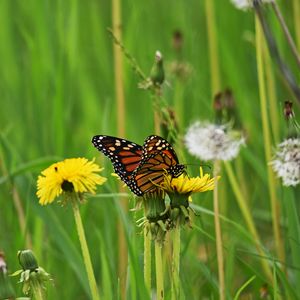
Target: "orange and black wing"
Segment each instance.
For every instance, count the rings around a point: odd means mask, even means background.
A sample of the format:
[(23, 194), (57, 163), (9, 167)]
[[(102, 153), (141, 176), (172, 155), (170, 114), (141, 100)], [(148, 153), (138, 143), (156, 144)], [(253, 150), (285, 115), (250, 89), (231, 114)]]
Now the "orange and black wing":
[(110, 136), (101, 135), (97, 135), (92, 138), (92, 142), (95, 147), (110, 159), (113, 165), (116, 174), (131, 188), (131, 179), (132, 173), (138, 166), (142, 158), (142, 146), (139, 145), (121, 138), (114, 137)]
[(137, 169), (133, 172), (132, 179), (131, 190), (136, 194), (140, 196), (146, 193), (154, 192), (163, 181), (165, 174), (169, 174), (174, 177), (177, 177), (183, 173), (185, 168), (183, 165), (179, 164), (177, 156), (174, 150), (170, 144), (164, 139), (158, 136), (152, 135), (147, 138), (144, 143), (143, 148), (142, 159)]

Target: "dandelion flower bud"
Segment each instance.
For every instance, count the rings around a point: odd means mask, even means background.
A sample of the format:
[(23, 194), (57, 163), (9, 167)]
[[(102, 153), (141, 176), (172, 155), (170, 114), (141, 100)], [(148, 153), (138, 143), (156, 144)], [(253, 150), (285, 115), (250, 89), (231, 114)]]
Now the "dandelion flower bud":
[(161, 85), (164, 81), (165, 76), (164, 71), (163, 63), (163, 59), (162, 55), (160, 51), (156, 51), (155, 56), (155, 61), (153, 66), (150, 72), (150, 76), (151, 82), (155, 85)]
[(13, 273), (12, 276), (16, 276), (20, 275), (20, 280), (18, 281), (24, 285), (22, 289), (25, 295), (32, 294), (34, 299), (41, 299), (46, 291), (46, 287), (45, 285), (48, 281), (52, 281), (50, 276), (43, 268), (39, 266), (34, 254), (31, 250), (23, 250), (18, 252), (18, 256), (19, 262), (23, 270), (19, 270)]
[(18, 252), (18, 256), (19, 262), (22, 267), (24, 271), (27, 270), (33, 271), (37, 269), (38, 268), (38, 264), (36, 259), (32, 251), (30, 250), (24, 250)]

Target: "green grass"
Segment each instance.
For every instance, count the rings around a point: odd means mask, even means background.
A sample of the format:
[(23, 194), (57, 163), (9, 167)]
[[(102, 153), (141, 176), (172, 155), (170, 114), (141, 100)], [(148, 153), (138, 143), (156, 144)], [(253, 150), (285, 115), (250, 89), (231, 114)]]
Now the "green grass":
[[(62, 208), (57, 204), (41, 208), (35, 195), (37, 175), (51, 163), (64, 158), (85, 156), (90, 159), (94, 157), (106, 168), (101, 174), (109, 178), (108, 183), (99, 188), (98, 193), (118, 193), (116, 179), (110, 176), (112, 169), (110, 162), (94, 149), (90, 141), (94, 134), (117, 135), (113, 67), (112, 40), (105, 29), (112, 26), (110, 1), (44, 0), (1, 0), (0, 5), (0, 88), (1, 93), (0, 122), (0, 250), (4, 251), (10, 272), (19, 269), (16, 252), (25, 248), (25, 238), (21, 230), (12, 195), (12, 188), (17, 189), (25, 213), (26, 229), (32, 238), (33, 248), (39, 262), (54, 278), (54, 286), (48, 285), (48, 299), (88, 299), (90, 293), (71, 207)], [(298, 288), (300, 281), (300, 247), (299, 202), (299, 186), (295, 190), (278, 188), (277, 195), (283, 210), (280, 221), (286, 254), (285, 273), (276, 264), (277, 258), (275, 252), (262, 133), (256, 65), (254, 13), (237, 11), (229, 0), (217, 0), (215, 4), (217, 36), (222, 88), (230, 87), (234, 92), (240, 117), (247, 136), (247, 147), (240, 152), (242, 170), (245, 180), (238, 178), (249, 192), (245, 195), (268, 258), (258, 256), (224, 171), (219, 183), (226, 193), (226, 204), (220, 195), (221, 207), (225, 207), (221, 223), (224, 242), (226, 294), (228, 299), (233, 299), (240, 292), (240, 299), (258, 299), (260, 289), (267, 281), (260, 264), (260, 259), (269, 259), (271, 268), (276, 265), (275, 273), (277, 280), (270, 283), (268, 291), (279, 290), (283, 299), (300, 299)], [(165, 86), (164, 95), (169, 105), (174, 105), (177, 93), (181, 93), (180, 129), (181, 135), (192, 121), (213, 118), (210, 84), (209, 58), (204, 1), (143, 1), (123, 0), (122, 5), (123, 43), (146, 73), (150, 70), (155, 52), (159, 48), (167, 62), (176, 58), (171, 42), (172, 32), (179, 28), (184, 36), (183, 58), (193, 66), (192, 76), (185, 82), (170, 81), (171, 87)], [(145, 299), (146, 291), (143, 279), (143, 232), (134, 224), (142, 212), (121, 212), (118, 196), (91, 198), (80, 208), (97, 282), (104, 300), (120, 298), (118, 274), (117, 220), (121, 220), (125, 227), (129, 263), (126, 283), (128, 299)], [(192, 198), (198, 215), (194, 220), (197, 228), (182, 230), (181, 277), (182, 299), (218, 299), (218, 279), (213, 216), (212, 193), (206, 193)], [(124, 76), (126, 107), (125, 138), (141, 144), (146, 137), (154, 132), (152, 105), (148, 92), (137, 89), (138, 79), (124, 58)], [(265, 8), (284, 60), (299, 74), (287, 45), (270, 8)], [(273, 65), (278, 103), (278, 110), (282, 111), (284, 100), (293, 98), (282, 81), (277, 67)], [(293, 12), (291, 4), (279, 3), (294, 35)], [(200, 164), (185, 152), (181, 155), (181, 145), (175, 145), (183, 163)], [(164, 271), (166, 298), (170, 298), (170, 269)], [(18, 296), (22, 295), (17, 279), (12, 278)], [(280, 137), (284, 137), (284, 123), (280, 114)], [(196, 176), (199, 167), (190, 166), (188, 173)], [(299, 105), (294, 101), (295, 114), (299, 116)], [(128, 199), (130, 208), (135, 207), (131, 195)]]

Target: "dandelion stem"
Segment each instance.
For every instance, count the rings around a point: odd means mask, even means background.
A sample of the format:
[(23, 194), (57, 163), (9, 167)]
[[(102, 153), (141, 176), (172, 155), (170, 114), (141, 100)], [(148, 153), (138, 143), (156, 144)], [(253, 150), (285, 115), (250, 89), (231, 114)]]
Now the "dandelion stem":
[[(282, 14), (280, 10), (278, 5), (277, 5), (276, 1), (272, 1), (272, 6), (278, 19), (283, 31), (291, 50), (294, 56), (299, 67), (300, 67), (300, 57), (293, 39), (290, 33), (286, 23)], [(298, 17), (299, 19), (299, 14)]]
[(173, 249), (172, 270), (172, 280), (171, 295), (171, 299), (174, 300), (180, 299), (180, 236), (181, 230), (180, 225), (178, 220), (175, 228), (173, 232)]
[(80, 243), (87, 274), (93, 300), (100, 300), (100, 298), (92, 266), (91, 260), (87, 243), (81, 218), (77, 201), (77, 199), (73, 199), (72, 204), (73, 211), (75, 220)]
[[(228, 162), (224, 162), (225, 168), (232, 188), (236, 198), (237, 202), (245, 220), (247, 226), (254, 242), (256, 247), (259, 254), (263, 257), (265, 256), (265, 252), (263, 250), (261, 246), (260, 239), (255, 226), (254, 223), (253, 219), (246, 201), (245, 200), (243, 196), (241, 191), (240, 186), (234, 173), (231, 164)], [(259, 260), (261, 261), (262, 267), (267, 277), (271, 282), (272, 280), (272, 273), (269, 267), (268, 261), (264, 259)]]
[(206, 0), (205, 4), (207, 28), (208, 40), (209, 49), (210, 67), (211, 88), (213, 95), (216, 93), (220, 90), (220, 76), (218, 54), (217, 48), (216, 27), (214, 13), (214, 1), (212, 0)]
[[(118, 135), (121, 137), (125, 135), (125, 101), (124, 94), (122, 56), (122, 51), (120, 47), (114, 42), (113, 50), (114, 48), (114, 65), (115, 87), (115, 93), (117, 105), (117, 121)], [(118, 220), (118, 224), (117, 228), (118, 232), (118, 245), (119, 243), (118, 252), (119, 250), (118, 258), (119, 256), (118, 265), (118, 272), (120, 280), (120, 286), (122, 299), (125, 299), (126, 289), (126, 280), (125, 282), (127, 267), (127, 247), (125, 238), (124, 229), (120, 220)], [(120, 41), (122, 40), (121, 19), (121, 9), (120, 0), (112, 0), (112, 14), (113, 30), (116, 38)], [(122, 208), (124, 212), (128, 211), (128, 201), (124, 201), (124, 199), (120, 199)], [(122, 184), (119, 184), (119, 192), (123, 192)]]
[[(222, 239), (220, 222), (219, 213), (219, 209), (218, 188), (218, 180), (215, 180), (214, 193), (213, 192), (214, 204), (214, 215), (215, 225), (216, 241), (217, 255), (218, 265), (219, 287), (219, 299), (221, 300), (225, 300), (225, 288), (224, 267), (224, 263), (223, 250)], [(216, 179), (219, 173), (220, 166), (220, 162), (215, 160), (214, 165), (214, 176)]]
[(151, 295), (151, 232), (147, 226), (144, 226), (144, 279), (146, 288), (148, 291), (150, 297)]
[(43, 300), (45, 299), (44, 294), (42, 288), (42, 287), (38, 281), (37, 279), (33, 279), (35, 280), (31, 280), (31, 285), (29, 286), (31, 286), (34, 298), (34, 299), (39, 300)]
[[(264, 78), (263, 59), (263, 42), (262, 44), (263, 37), (258, 15), (257, 14), (255, 19), (256, 37), (256, 50), (257, 64), (258, 80), (260, 101), (263, 132), (263, 137), (265, 150), (265, 154), (266, 162), (271, 161), (271, 145), (270, 130), (268, 120), (267, 107), (266, 90)], [(285, 260), (284, 248), (283, 246), (281, 237), (279, 219), (280, 221), (280, 212), (279, 203), (276, 196), (276, 184), (274, 174), (270, 165), (267, 166), (268, 178), (268, 184), (270, 197), (272, 216), (272, 222), (275, 242), (277, 255), (282, 262), (286, 261)]]
[(155, 255), (156, 275), (156, 293), (157, 297), (156, 298), (157, 300), (161, 300), (164, 299), (164, 289), (163, 276), (163, 272), (162, 255), (161, 242), (155, 240)]

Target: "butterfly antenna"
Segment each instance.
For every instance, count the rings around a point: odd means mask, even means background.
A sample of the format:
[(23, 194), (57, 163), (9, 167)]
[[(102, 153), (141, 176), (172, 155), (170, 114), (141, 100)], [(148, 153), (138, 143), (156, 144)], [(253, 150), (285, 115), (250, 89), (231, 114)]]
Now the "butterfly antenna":
[(200, 167), (198, 166), (202, 167), (206, 167), (210, 169), (211, 171), (212, 167), (212, 166), (208, 164), (182, 164), (185, 166), (195, 166)]

